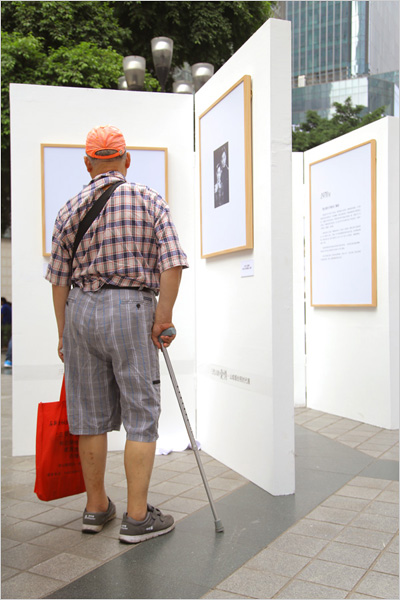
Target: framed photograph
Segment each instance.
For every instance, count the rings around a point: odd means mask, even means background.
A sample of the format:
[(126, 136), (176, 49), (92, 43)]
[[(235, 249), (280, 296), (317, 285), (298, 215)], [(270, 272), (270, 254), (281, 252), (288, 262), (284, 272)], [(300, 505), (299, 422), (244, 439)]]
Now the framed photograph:
[[(85, 154), (85, 146), (42, 144), (41, 149), (42, 179), (42, 234), (43, 256), (51, 256), (52, 235), (55, 221), (58, 212), (63, 205), (80, 191), (90, 180), (90, 176), (86, 169), (83, 158)], [(131, 156), (131, 163), (127, 176), (127, 181), (144, 184), (157, 191), (168, 202), (168, 152), (166, 148), (126, 147)]]
[(246, 75), (199, 116), (199, 140), (201, 219), (201, 257), (207, 258), (226, 253), (253, 248), (252, 168), (251, 137), (251, 77)]
[(377, 306), (376, 223), (376, 140), (371, 140), (362, 144), (310, 164), (310, 249), (311, 271), (311, 306), (318, 307), (342, 306), (347, 307), (356, 306), (373, 307)]

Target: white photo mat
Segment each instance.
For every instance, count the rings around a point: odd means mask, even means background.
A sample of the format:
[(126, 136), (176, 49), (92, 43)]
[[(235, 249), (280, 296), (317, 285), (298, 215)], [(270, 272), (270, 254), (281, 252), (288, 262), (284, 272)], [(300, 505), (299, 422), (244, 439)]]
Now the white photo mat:
[[(77, 194), (91, 180), (84, 163), (85, 147), (81, 146), (46, 144), (41, 144), (42, 178), (42, 234), (43, 256), (51, 256), (52, 236), (55, 220), (59, 210), (66, 202)], [(131, 163), (127, 176), (127, 181), (143, 184), (157, 191), (168, 202), (168, 150), (164, 148), (126, 147), (131, 156)]]
[(362, 144), (321, 160), (310, 165), (310, 245), (311, 273), (311, 305), (315, 307), (344, 306), (369, 306), (373, 307), (377, 305), (376, 280), (376, 140), (371, 140)]
[(251, 137), (251, 76), (245, 75), (199, 117), (201, 224), (201, 256), (204, 258), (254, 247), (253, 246), (252, 173)]

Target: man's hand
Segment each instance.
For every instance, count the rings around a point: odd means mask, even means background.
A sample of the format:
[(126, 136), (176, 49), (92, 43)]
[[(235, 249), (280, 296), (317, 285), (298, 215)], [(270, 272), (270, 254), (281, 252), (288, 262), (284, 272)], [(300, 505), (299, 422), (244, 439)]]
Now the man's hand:
[[(155, 322), (153, 326), (152, 333), (152, 340), (155, 345), (158, 349), (162, 349), (159, 341), (159, 337), (161, 333), (170, 327), (174, 327), (172, 322), (163, 323), (159, 323)], [(162, 336), (163, 345), (167, 348), (171, 343), (175, 339), (176, 335), (171, 336)]]
[(62, 362), (64, 362), (63, 344), (63, 339), (61, 338), (63, 337), (59, 338), (58, 347), (58, 355)]

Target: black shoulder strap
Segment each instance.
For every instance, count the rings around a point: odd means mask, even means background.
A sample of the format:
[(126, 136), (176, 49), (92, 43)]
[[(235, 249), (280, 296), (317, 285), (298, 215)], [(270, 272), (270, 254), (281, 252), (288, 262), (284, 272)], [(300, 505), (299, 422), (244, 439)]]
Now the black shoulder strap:
[(86, 214), (79, 224), (78, 230), (76, 236), (73, 247), (71, 261), (71, 272), (72, 270), (72, 264), (78, 247), (83, 237), (93, 222), (103, 209), (109, 198), (118, 186), (127, 182), (123, 181), (118, 181), (107, 188), (103, 194), (97, 200)]

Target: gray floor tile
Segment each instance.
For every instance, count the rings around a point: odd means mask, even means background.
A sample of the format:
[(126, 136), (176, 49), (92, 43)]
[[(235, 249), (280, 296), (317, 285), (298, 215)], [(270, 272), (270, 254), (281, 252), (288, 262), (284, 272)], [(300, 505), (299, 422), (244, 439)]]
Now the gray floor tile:
[(377, 499), (380, 501), (393, 503), (398, 504), (399, 500), (399, 493), (395, 491), (388, 490), (384, 490), (384, 491), (380, 493)]
[(219, 589), (249, 596), (253, 598), (272, 598), (289, 580), (288, 578), (274, 574), (264, 573), (243, 567), (232, 575), (220, 583), (217, 587)]
[(83, 513), (80, 511), (68, 510), (60, 508), (54, 508), (31, 518), (32, 521), (43, 523), (56, 526), (61, 527), (66, 524), (73, 521)]
[[(205, 488), (203, 484), (202, 485), (190, 489), (182, 493), (182, 497), (192, 498), (198, 500), (202, 500), (208, 503), (208, 497)], [(225, 490), (219, 490), (214, 488), (212, 491), (212, 496), (214, 500), (216, 500), (227, 494)]]
[(337, 495), (348, 497), (358, 498), (371, 500), (374, 499), (381, 493), (379, 489), (363, 487), (348, 484), (339, 490), (338, 489)]
[(365, 513), (369, 513), (379, 515), (395, 518), (398, 518), (399, 512), (398, 507), (396, 504), (381, 502), (377, 500), (368, 505), (365, 510)]
[(52, 551), (46, 548), (43, 548), (26, 543), (27, 544), (20, 544), (12, 548), (2, 552), (2, 565), (3, 565), (21, 570), (26, 570), (48, 559), (53, 555)]
[(284, 553), (268, 548), (259, 553), (254, 558), (247, 562), (245, 566), (252, 569), (274, 573), (290, 578), (297, 574), (300, 570), (306, 566), (310, 560), (309, 558), (297, 555)]
[(390, 533), (396, 533), (399, 527), (399, 523), (398, 518), (390, 517), (368, 513), (364, 513), (359, 516), (352, 521), (352, 526), (370, 530), (374, 531), (378, 531)]
[(380, 489), (382, 490), (388, 487), (390, 483), (390, 480), (381, 479), (372, 477), (364, 476), (357, 476), (349, 481), (348, 485), (352, 485), (356, 486), (376, 489)]
[(372, 570), (378, 572), (385, 573), (398, 576), (399, 574), (399, 560), (398, 555), (394, 554), (390, 552), (384, 552), (377, 561), (374, 565)]
[(352, 527), (348, 527), (340, 533), (336, 539), (337, 542), (342, 542), (374, 549), (378, 549), (383, 550), (393, 537), (390, 533), (374, 531), (370, 531), (366, 529)]
[(4, 512), (5, 516), (10, 516), (19, 519), (29, 519), (35, 516), (49, 512), (49, 507), (45, 505), (40, 503), (26, 502), (21, 502), (7, 508)]
[(84, 534), (80, 531), (64, 528), (55, 528), (55, 529), (43, 535), (31, 540), (32, 544), (50, 549), (51, 550), (60, 552), (77, 544), (84, 538)]
[(273, 550), (277, 550), (281, 552), (293, 554), (308, 557), (313, 557), (321, 551), (327, 543), (327, 540), (313, 538), (289, 533), (285, 533), (269, 546)]
[(206, 506), (206, 502), (189, 498), (181, 497), (175, 497), (170, 500), (166, 501), (162, 506), (163, 512), (170, 511), (175, 511), (190, 514)]
[(323, 506), (319, 506), (313, 511), (307, 515), (307, 518), (324, 522), (335, 524), (346, 525), (355, 518), (359, 512)]
[(20, 544), (20, 542), (19, 541), (11, 540), (7, 538), (4, 537), (4, 531), (2, 531), (1, 548), (1, 550), (2, 552), (8, 549), (16, 546)]
[(6, 528), (2, 528), (2, 535), (7, 536), (7, 538), (20, 542), (26, 542), (31, 540), (54, 529), (55, 527), (41, 523), (36, 523), (31, 521), (25, 520)]
[(27, 572), (19, 574), (12, 578), (6, 581), (2, 585), (2, 598), (7, 599), (20, 599), (43, 598), (47, 595), (60, 587), (60, 581), (55, 580)]
[(30, 569), (30, 572), (66, 582), (70, 582), (87, 572), (99, 566), (100, 561), (93, 560), (87, 557), (82, 561), (82, 557), (67, 553), (62, 553)]
[(393, 599), (399, 597), (399, 578), (391, 575), (375, 572), (371, 572), (367, 573), (362, 582), (357, 587), (355, 591), (372, 595), (378, 598), (384, 598)]
[(317, 559), (304, 568), (297, 577), (300, 579), (344, 590), (351, 591), (356, 584), (363, 576), (365, 572), (363, 569), (347, 565), (324, 561)]
[(397, 535), (398, 536), (394, 537), (392, 541), (387, 545), (386, 550), (390, 552), (399, 554), (399, 536)]
[(177, 496), (191, 488), (192, 486), (188, 484), (176, 483), (169, 482), (163, 481), (164, 482), (154, 484), (154, 485), (150, 484), (150, 491), (152, 492), (161, 493), (167, 495), (173, 496)]
[(69, 549), (68, 552), (77, 556), (97, 560), (106, 561), (121, 554), (126, 552), (131, 549), (131, 546), (125, 544), (121, 544), (118, 540), (104, 536), (83, 535), (83, 540), (78, 544)]
[(1, 570), (1, 580), (4, 581), (20, 573), (21, 573), (21, 571), (17, 569), (2, 565)]
[(239, 595), (232, 593), (234, 592), (227, 592), (223, 590), (221, 590), (215, 589), (204, 595), (202, 598), (207, 599), (214, 599), (216, 600), (221, 599), (225, 599), (232, 598), (230, 599), (241, 598), (251, 598), (248, 596)]
[(343, 530), (343, 526), (324, 522), (316, 521), (307, 518), (300, 521), (295, 526), (290, 529), (291, 533), (316, 538), (320, 538), (325, 540), (329, 540), (335, 537)]
[(347, 592), (348, 591), (336, 589), (306, 581), (295, 580), (285, 587), (280, 593), (275, 596), (276, 598), (295, 599), (303, 599), (307, 600), (316, 599), (321, 599), (325, 600), (330, 599), (336, 599), (346, 598)]
[(335, 494), (326, 499), (322, 504), (322, 506), (359, 512), (367, 506), (368, 506), (371, 500), (356, 498), (342, 496)]
[(347, 544), (336, 542), (332, 542), (319, 554), (318, 558), (322, 560), (357, 567), (368, 569), (380, 554), (380, 549), (373, 549)]

